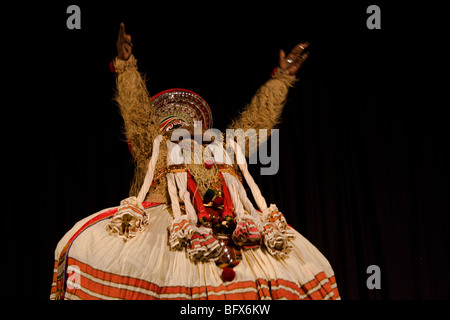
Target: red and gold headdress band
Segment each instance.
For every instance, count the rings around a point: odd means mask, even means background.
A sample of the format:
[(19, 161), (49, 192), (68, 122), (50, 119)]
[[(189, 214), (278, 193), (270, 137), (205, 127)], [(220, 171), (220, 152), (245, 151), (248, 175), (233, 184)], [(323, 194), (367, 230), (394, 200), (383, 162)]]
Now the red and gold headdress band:
[(194, 121), (202, 121), (202, 126), (204, 129), (208, 129), (212, 127), (213, 120), (211, 111), (209, 106), (203, 98), (194, 92), (185, 89), (175, 88), (163, 91), (152, 97), (152, 102), (156, 111), (156, 115), (160, 120), (160, 132), (162, 133), (181, 126), (184, 125), (194, 125)]

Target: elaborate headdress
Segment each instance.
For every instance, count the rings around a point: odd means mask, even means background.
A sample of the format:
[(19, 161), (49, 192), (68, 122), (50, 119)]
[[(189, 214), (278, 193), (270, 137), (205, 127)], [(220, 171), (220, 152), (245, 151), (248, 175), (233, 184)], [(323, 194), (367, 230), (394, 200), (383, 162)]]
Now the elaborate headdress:
[(211, 111), (209, 106), (203, 98), (194, 92), (185, 89), (176, 88), (163, 91), (155, 95), (152, 99), (153, 104), (156, 111), (156, 115), (160, 120), (160, 132), (162, 133), (184, 125), (195, 125), (195, 121), (202, 121), (202, 127), (206, 129), (211, 128), (213, 120)]

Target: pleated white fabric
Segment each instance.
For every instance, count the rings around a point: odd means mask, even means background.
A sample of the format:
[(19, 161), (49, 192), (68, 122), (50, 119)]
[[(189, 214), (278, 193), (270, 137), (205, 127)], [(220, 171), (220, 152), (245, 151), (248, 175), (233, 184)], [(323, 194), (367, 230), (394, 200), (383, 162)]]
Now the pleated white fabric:
[[(112, 237), (105, 228), (110, 219), (104, 219), (84, 230), (72, 244), (68, 256), (68, 264), (72, 266), (71, 270), (78, 270), (79, 286), (67, 286), (65, 299), (305, 299), (309, 298), (332, 299), (339, 298), (333, 271), (326, 258), (305, 238), (294, 229), (289, 228), (296, 238), (290, 241), (293, 248), (288, 256), (281, 258), (271, 255), (263, 246), (256, 249), (242, 250), (242, 261), (234, 269), (237, 275), (233, 281), (224, 283), (221, 277), (221, 269), (213, 262), (195, 262), (189, 259), (185, 250), (172, 250), (168, 244), (168, 231), (173, 219), (170, 205), (161, 205), (145, 209), (149, 219), (146, 228), (138, 237), (125, 241), (118, 237)], [(100, 213), (96, 213), (79, 222), (60, 241), (55, 252), (56, 261), (68, 241), (84, 223)]]

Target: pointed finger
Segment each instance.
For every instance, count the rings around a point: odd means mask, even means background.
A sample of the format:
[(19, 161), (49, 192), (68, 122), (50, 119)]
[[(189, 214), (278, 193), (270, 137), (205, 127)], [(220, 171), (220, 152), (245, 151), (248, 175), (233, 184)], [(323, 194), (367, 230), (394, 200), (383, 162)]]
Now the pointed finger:
[(125, 27), (123, 22), (121, 22), (120, 27), (118, 39), (119, 41), (123, 41), (124, 40), (125, 32)]

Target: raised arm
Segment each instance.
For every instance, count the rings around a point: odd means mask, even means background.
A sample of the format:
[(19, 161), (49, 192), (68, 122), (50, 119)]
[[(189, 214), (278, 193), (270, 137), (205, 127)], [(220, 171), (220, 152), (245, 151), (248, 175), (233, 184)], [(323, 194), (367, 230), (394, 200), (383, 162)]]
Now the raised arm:
[[(270, 134), (270, 129), (274, 128), (280, 121), (281, 114), (286, 101), (289, 88), (293, 86), (297, 80), (296, 75), (302, 65), (309, 55), (304, 51), (308, 47), (308, 43), (301, 43), (292, 49), (290, 53), (286, 56), (283, 50), (280, 50), (279, 66), (274, 72), (271, 79), (261, 86), (253, 97), (251, 101), (244, 109), (237, 119), (231, 123), (230, 128), (235, 129), (241, 129), (246, 133), (245, 154), (247, 157), (251, 154), (256, 151), (257, 145), (248, 142), (253, 140), (259, 143), (264, 142), (259, 140), (259, 129), (268, 129), (267, 134), (267, 138)], [(258, 140), (255, 140), (255, 135)]]
[(154, 138), (159, 134), (159, 126), (157, 122), (149, 93), (144, 79), (137, 69), (137, 61), (132, 54), (132, 47), (131, 36), (125, 33), (125, 26), (121, 22), (117, 45), (117, 56), (113, 63), (114, 70), (116, 74), (116, 90), (114, 98), (118, 105), (124, 121), (124, 133), (131, 149), (135, 162), (135, 171), (130, 190), (130, 195), (136, 196), (138, 193), (143, 182), (152, 150), (152, 145)]
[(116, 91), (114, 99), (118, 103), (120, 111), (124, 121), (124, 131), (126, 137), (130, 144), (133, 154), (137, 163), (144, 161), (149, 158), (152, 148), (152, 142), (158, 133), (158, 125), (155, 119), (150, 96), (144, 79), (138, 71), (137, 66), (137, 61), (132, 54), (132, 47), (131, 36), (125, 33), (125, 26), (121, 22), (117, 45), (118, 54), (116, 58), (113, 62), (116, 74)]

